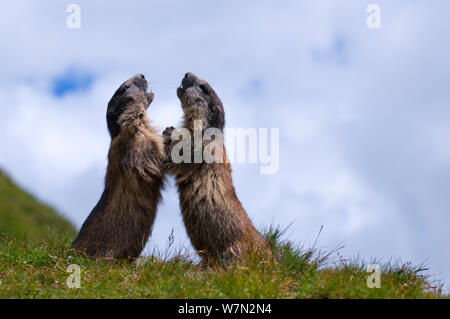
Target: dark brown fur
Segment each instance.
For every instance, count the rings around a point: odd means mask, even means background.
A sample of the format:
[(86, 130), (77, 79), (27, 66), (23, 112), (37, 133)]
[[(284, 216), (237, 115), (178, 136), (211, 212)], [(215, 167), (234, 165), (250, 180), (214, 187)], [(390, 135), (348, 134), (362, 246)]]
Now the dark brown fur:
[(71, 247), (90, 256), (123, 259), (133, 259), (139, 256), (149, 237), (155, 217), (158, 203), (161, 197), (160, 190), (163, 184), (163, 174), (160, 168), (163, 160), (163, 143), (162, 138), (154, 129), (149, 126), (146, 111), (153, 99), (153, 93), (147, 93), (147, 82), (143, 75), (136, 75), (121, 85), (108, 104), (107, 122), (112, 139), (108, 156), (108, 164), (105, 182), (105, 189), (100, 200), (84, 223), (79, 233)]
[[(171, 141), (171, 135), (174, 128), (166, 128), (163, 134), (167, 161), (165, 165), (165, 172), (175, 175), (178, 188), (182, 215), (187, 232), (192, 244), (202, 258), (203, 264), (210, 265), (221, 263), (227, 264), (234, 260), (239, 260), (250, 248), (255, 250), (266, 246), (263, 238), (255, 228), (236, 195), (231, 176), (231, 169), (226, 157), (225, 147), (223, 148), (222, 163), (184, 163), (176, 164), (171, 161), (171, 154), (172, 148), (178, 141)], [(177, 94), (180, 99), (184, 113), (184, 122), (183, 127), (189, 129), (193, 137), (194, 120), (201, 120), (203, 130), (213, 127), (223, 131), (225, 123), (223, 105), (215, 92), (208, 83), (189, 72), (182, 81), (182, 87), (178, 88)], [(208, 143), (203, 142), (203, 147)]]

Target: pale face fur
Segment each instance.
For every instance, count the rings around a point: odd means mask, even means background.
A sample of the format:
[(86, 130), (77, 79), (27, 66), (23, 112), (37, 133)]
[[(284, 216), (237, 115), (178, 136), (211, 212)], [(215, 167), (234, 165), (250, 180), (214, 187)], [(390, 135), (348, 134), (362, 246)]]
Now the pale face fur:
[(177, 96), (179, 97), (185, 116), (185, 121), (187, 121), (185, 127), (192, 125), (191, 121), (198, 119), (204, 121), (204, 128), (212, 127), (223, 130), (225, 124), (225, 120), (223, 106), (221, 101), (214, 90), (212, 88), (207, 82), (191, 73), (187, 73), (183, 79), (182, 84), (177, 90)]
[(119, 134), (121, 125), (134, 124), (134, 120), (130, 122), (130, 116), (135, 116), (143, 118), (147, 109), (153, 100), (154, 96), (153, 92), (147, 92), (148, 84), (145, 78), (142, 74), (138, 74), (129, 79), (120, 86), (115, 93), (108, 104), (107, 117), (108, 128), (112, 139), (116, 137)]

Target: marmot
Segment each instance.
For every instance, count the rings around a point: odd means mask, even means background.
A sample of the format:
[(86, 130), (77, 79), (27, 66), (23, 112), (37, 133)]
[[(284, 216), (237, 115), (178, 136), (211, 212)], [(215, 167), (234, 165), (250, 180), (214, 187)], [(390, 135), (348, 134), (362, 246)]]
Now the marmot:
[(161, 198), (161, 191), (164, 177), (161, 167), (164, 155), (164, 149), (163, 140), (149, 124), (146, 112), (155, 95), (147, 92), (148, 85), (144, 76), (139, 74), (132, 77), (121, 85), (110, 100), (107, 112), (107, 123), (111, 139), (105, 183), (105, 189), (99, 201), (84, 223), (79, 233), (71, 247), (89, 256), (123, 259), (133, 259), (139, 256), (149, 237), (155, 217), (158, 203)]
[[(179, 142), (171, 138), (174, 127), (169, 127), (163, 133), (165, 146), (166, 160), (164, 167), (165, 172), (175, 175), (178, 188), (181, 211), (187, 233), (193, 246), (202, 258), (202, 264), (207, 267), (216, 264), (229, 264), (235, 260), (239, 260), (250, 249), (257, 249), (266, 247), (266, 243), (260, 233), (256, 230), (236, 195), (232, 180), (230, 165), (226, 159), (226, 153), (222, 143), (222, 161), (196, 163), (173, 163), (171, 156), (173, 147)], [(207, 128), (217, 128), (223, 133), (225, 119), (223, 105), (216, 93), (208, 83), (191, 73), (187, 73), (177, 91), (184, 114), (183, 128), (188, 129), (191, 136), (194, 136), (194, 121), (201, 123), (201, 135)], [(202, 148), (206, 146), (208, 142), (203, 141)], [(191, 150), (195, 151), (192, 143)], [(176, 130), (174, 136), (178, 135)]]

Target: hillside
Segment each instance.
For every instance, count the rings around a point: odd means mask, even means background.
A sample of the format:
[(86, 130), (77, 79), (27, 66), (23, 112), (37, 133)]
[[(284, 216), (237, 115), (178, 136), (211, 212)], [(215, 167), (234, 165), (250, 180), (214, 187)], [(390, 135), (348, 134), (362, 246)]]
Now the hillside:
[[(226, 269), (220, 268), (202, 271), (190, 256), (170, 248), (166, 251), (152, 253), (154, 257), (147, 257), (136, 263), (86, 258), (68, 249), (71, 238), (62, 236), (53, 238), (52, 242), (33, 243), (19, 242), (5, 235), (0, 235), (0, 298), (183, 298), (357, 298), (449, 298), (442, 292), (440, 283), (431, 281), (424, 273), (424, 269), (406, 263), (402, 264), (380, 263), (381, 273), (380, 288), (368, 288), (366, 266), (362, 261), (352, 261), (336, 259), (335, 251), (325, 252), (314, 249), (306, 249), (296, 248), (292, 243), (280, 240), (280, 231), (274, 230), (265, 233), (278, 257), (277, 261), (265, 256), (251, 255), (243, 263), (234, 265)], [(69, 288), (67, 282), (74, 283), (69, 266), (78, 268), (80, 272), (79, 288)]]
[(55, 233), (64, 232), (70, 235), (75, 235), (75, 229), (69, 222), (59, 215), (52, 209), (36, 200), (29, 194), (25, 192), (15, 185), (7, 175), (0, 171), (0, 232), (14, 237), (19, 240), (25, 239), (29, 241), (37, 242), (50, 239)]
[[(449, 298), (441, 291), (441, 284), (433, 281), (423, 273), (425, 269), (405, 263), (380, 263), (381, 273), (381, 288), (368, 288), (366, 266), (363, 261), (351, 261), (343, 259), (336, 254), (337, 250), (322, 251), (315, 248), (304, 249), (286, 240), (282, 240), (283, 232), (271, 228), (264, 233), (277, 258), (257, 255), (249, 256), (243, 263), (224, 268), (202, 271), (193, 258), (182, 251), (169, 246), (166, 251), (154, 251), (136, 263), (88, 258), (77, 254), (68, 248), (75, 234), (75, 229), (52, 209), (38, 202), (19, 188), (6, 176), (0, 172), (0, 298), (283, 298)], [(80, 267), (80, 289), (69, 288), (66, 283), (69, 277), (68, 266), (74, 264)]]

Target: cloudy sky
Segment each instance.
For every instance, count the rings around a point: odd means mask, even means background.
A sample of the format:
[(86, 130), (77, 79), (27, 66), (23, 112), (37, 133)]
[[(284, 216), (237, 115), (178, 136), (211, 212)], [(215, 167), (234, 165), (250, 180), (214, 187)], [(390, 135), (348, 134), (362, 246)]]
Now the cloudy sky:
[[(175, 91), (185, 72), (194, 72), (210, 82), (224, 102), (227, 124), (231, 128), (280, 128), (280, 166), (277, 174), (261, 175), (259, 164), (233, 164), (233, 177), (238, 195), (256, 226), (263, 228), (271, 224), (286, 226), (293, 223), (286, 234), (289, 238), (306, 246), (312, 245), (321, 226), (323, 230), (317, 245), (328, 248), (344, 243), (343, 255), (411, 261), (418, 264), (426, 260), (436, 278), (450, 282), (450, 215), (450, 58), (450, 4), (446, 1), (377, 1), (381, 8), (381, 29), (369, 29), (366, 24), (368, 5), (374, 1), (230, 1), (218, 3), (207, 1), (77, 1), (81, 8), (81, 29), (69, 29), (66, 24), (68, 1), (11, 1), (3, 4), (0, 13), (0, 167), (11, 175), (16, 182), (42, 200), (52, 205), (79, 227), (101, 195), (109, 141), (105, 118), (106, 105), (115, 90), (124, 80), (137, 73), (145, 74), (156, 96), (148, 115), (159, 129), (180, 123), (181, 111)], [(173, 228), (177, 245), (189, 245), (181, 220), (174, 181), (170, 179), (165, 191), (149, 246), (164, 247)]]

